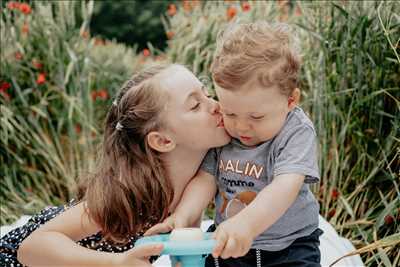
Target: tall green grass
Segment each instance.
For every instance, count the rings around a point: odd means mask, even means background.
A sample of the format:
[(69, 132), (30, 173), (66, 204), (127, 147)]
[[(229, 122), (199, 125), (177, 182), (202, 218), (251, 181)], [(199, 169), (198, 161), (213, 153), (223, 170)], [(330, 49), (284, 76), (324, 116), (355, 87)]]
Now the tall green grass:
[[(308, 108), (316, 125), (320, 140), (322, 179), (319, 191), (322, 215), (329, 219), (341, 235), (349, 238), (358, 248), (375, 243), (368, 251), (364, 251), (363, 258), (368, 266), (395, 266), (399, 264), (398, 248), (400, 241), (400, 236), (395, 234), (400, 232), (399, 150), (400, 108), (400, 79), (399, 72), (400, 61), (396, 49), (392, 49), (392, 44), (398, 44), (400, 36), (399, 6), (392, 2), (348, 2), (345, 6), (334, 2), (330, 8), (314, 7), (305, 8), (305, 17), (310, 18), (307, 23), (300, 21), (298, 25), (305, 30), (304, 34), (310, 34), (306, 44), (304, 72), (304, 85), (308, 88), (305, 104)], [(380, 247), (378, 241), (386, 238), (395, 238), (398, 242), (387, 247)]]
[[(33, 213), (46, 205), (63, 203), (71, 198), (77, 177), (92, 169), (96, 154), (100, 127), (115, 90), (138, 65), (134, 50), (111, 42), (106, 43), (90, 38), (88, 26), (94, 2), (59, 1), (55, 3), (43, 2), (34, 2), (31, 13), (26, 15), (20, 11), (7, 8), (1, 9), (1, 67), (0, 82), (11, 84), (10, 88), (0, 96), (0, 132), (1, 136), (0, 157), (0, 180), (1, 224), (9, 223), (25, 213)], [(39, 75), (45, 75), (45, 82), (38, 80)], [(97, 92), (102, 92), (102, 97), (95, 98)], [(83, 21), (81, 25), (76, 25), (79, 20)]]

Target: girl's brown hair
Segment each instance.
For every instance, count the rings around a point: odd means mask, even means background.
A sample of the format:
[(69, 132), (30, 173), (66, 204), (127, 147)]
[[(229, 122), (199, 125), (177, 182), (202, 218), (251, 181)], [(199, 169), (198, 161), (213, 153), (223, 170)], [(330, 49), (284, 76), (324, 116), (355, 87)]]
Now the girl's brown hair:
[(259, 21), (254, 23), (244, 24), (233, 24), (223, 31), (219, 33), (217, 41), (217, 48), (211, 68), (212, 75), (214, 80), (217, 85), (225, 89), (234, 90), (255, 77), (260, 84), (265, 87), (269, 87), (273, 85), (277, 85), (283, 94), (288, 95), (297, 87), (298, 81), (298, 74), (300, 67), (300, 56), (298, 52), (297, 41), (294, 35), (288, 25), (283, 23), (269, 24), (267, 22)]
[(106, 119), (100, 160), (96, 172), (82, 180), (78, 187), (78, 200), (86, 202), (86, 208), (90, 218), (101, 227), (104, 238), (116, 242), (126, 242), (129, 237), (145, 231), (149, 226), (162, 220), (167, 216), (169, 206), (173, 197), (172, 187), (166, 176), (165, 170), (160, 157), (160, 153), (150, 148), (145, 138), (149, 132), (163, 127), (161, 114), (166, 104), (166, 92), (160, 89), (156, 76), (169, 66), (153, 66), (134, 76), (124, 84), (108, 113)]

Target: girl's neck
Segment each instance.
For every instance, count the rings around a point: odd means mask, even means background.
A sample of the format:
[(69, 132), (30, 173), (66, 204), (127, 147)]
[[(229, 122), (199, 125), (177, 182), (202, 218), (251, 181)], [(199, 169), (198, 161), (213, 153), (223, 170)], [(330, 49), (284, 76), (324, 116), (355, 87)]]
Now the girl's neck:
[(170, 180), (172, 187), (174, 191), (174, 197), (170, 207), (170, 211), (174, 211), (177, 204), (178, 204), (184, 190), (186, 186), (189, 182), (195, 175), (204, 157), (208, 150), (200, 151), (196, 151), (187, 149), (177, 148), (169, 153), (163, 154), (163, 161), (165, 165), (167, 176)]

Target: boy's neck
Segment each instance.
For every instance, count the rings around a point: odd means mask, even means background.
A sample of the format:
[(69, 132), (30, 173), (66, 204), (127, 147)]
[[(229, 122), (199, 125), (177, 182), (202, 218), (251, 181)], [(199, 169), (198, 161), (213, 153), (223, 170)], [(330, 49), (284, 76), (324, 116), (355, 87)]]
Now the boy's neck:
[(194, 177), (207, 151), (208, 150), (201, 151), (197, 151), (186, 149), (182, 149), (176, 148), (175, 150), (169, 153), (162, 155), (162, 160), (165, 167), (167, 176), (170, 180), (172, 187), (174, 191), (174, 198), (172, 202), (170, 207), (170, 211), (173, 211), (178, 203), (186, 186), (190, 180)]

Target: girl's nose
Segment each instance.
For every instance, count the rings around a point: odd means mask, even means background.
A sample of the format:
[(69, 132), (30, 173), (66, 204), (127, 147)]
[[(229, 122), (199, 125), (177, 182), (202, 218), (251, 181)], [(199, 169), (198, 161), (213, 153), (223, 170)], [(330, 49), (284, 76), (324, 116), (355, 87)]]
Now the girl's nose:
[(221, 113), (220, 112), (220, 106), (218, 102), (213, 99), (210, 98), (210, 113), (214, 115), (215, 114)]

